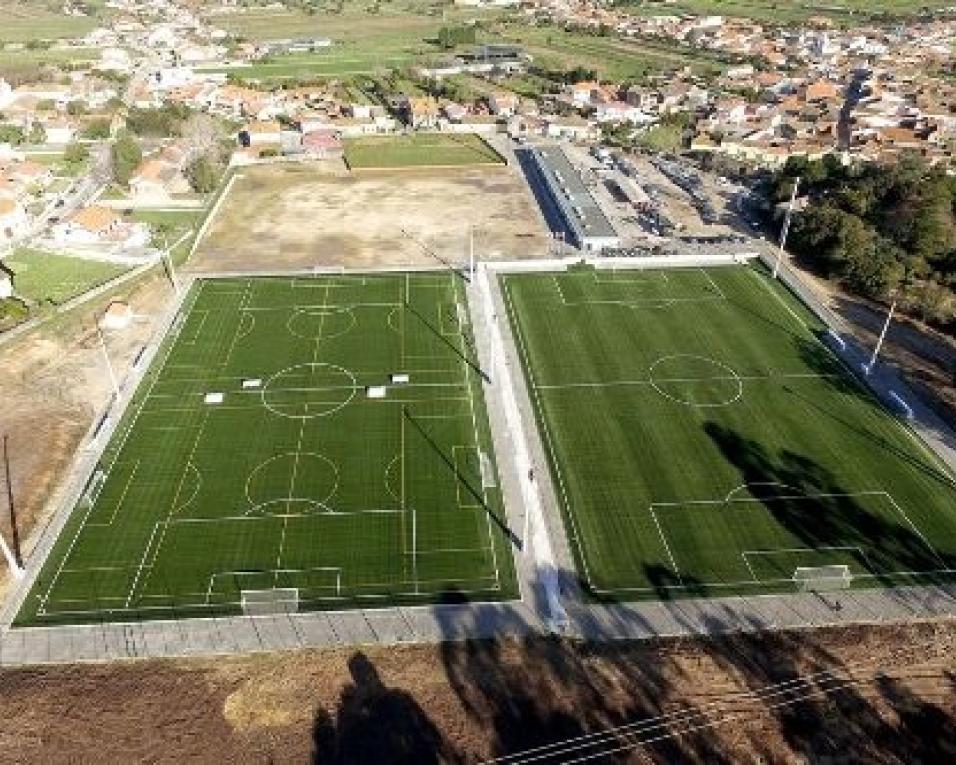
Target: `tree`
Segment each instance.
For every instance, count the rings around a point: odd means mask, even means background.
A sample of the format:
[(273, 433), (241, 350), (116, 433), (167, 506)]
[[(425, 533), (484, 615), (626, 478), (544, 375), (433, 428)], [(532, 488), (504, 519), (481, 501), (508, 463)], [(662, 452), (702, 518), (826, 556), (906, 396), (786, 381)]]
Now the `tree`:
[(109, 139), (111, 132), (111, 122), (107, 119), (97, 119), (89, 122), (81, 132), (82, 137), (92, 140), (100, 140)]
[(25, 138), (23, 130), (18, 126), (6, 124), (0, 124), (0, 143), (8, 143), (14, 145), (22, 144)]
[(111, 147), (111, 161), (114, 180), (121, 185), (127, 185), (133, 173), (142, 161), (142, 152), (140, 146), (133, 136), (125, 133), (118, 137)]
[(199, 156), (190, 163), (186, 169), (186, 175), (193, 190), (198, 193), (210, 193), (215, 190), (218, 183), (218, 173), (214, 165), (204, 156)]
[(32, 144), (41, 144), (46, 142), (47, 138), (47, 134), (43, 125), (39, 122), (36, 121), (32, 123), (30, 131), (27, 137), (27, 141)]
[(202, 156), (207, 158), (212, 162), (218, 162), (220, 158), (220, 150), (224, 133), (220, 123), (210, 115), (197, 112), (189, 116), (181, 126), (181, 133), (194, 156)]
[(83, 145), (75, 142), (68, 145), (64, 151), (63, 158), (66, 163), (75, 165), (86, 161), (89, 157), (89, 150)]

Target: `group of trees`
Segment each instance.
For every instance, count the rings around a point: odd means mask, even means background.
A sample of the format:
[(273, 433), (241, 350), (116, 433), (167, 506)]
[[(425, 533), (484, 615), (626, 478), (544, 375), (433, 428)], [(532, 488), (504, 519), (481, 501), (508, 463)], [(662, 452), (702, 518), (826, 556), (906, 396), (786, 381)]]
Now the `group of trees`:
[(476, 29), (475, 25), (461, 25), (463, 26), (443, 27), (439, 30), (438, 37), (438, 44), (445, 49), (450, 49), (462, 44), (474, 44), (476, 41)]
[(777, 203), (789, 199), (796, 178), (800, 177), (800, 194), (809, 196), (806, 208), (794, 220), (788, 245), (799, 257), (827, 277), (839, 278), (851, 291), (874, 299), (900, 298), (903, 308), (925, 320), (945, 326), (956, 317), (956, 180), (940, 168), (928, 166), (919, 155), (903, 155), (893, 164), (842, 165), (838, 157), (830, 155), (819, 161), (792, 158), (770, 181), (770, 198)]
[(126, 129), (120, 133), (111, 145), (111, 158), (114, 182), (125, 187), (143, 159), (143, 153), (139, 139), (182, 137), (184, 146), (188, 147), (189, 157), (183, 171), (193, 190), (199, 193), (209, 193), (215, 189), (228, 161), (231, 144), (224, 132), (224, 128), (214, 117), (176, 105), (170, 105), (157, 109), (132, 109), (126, 119)]

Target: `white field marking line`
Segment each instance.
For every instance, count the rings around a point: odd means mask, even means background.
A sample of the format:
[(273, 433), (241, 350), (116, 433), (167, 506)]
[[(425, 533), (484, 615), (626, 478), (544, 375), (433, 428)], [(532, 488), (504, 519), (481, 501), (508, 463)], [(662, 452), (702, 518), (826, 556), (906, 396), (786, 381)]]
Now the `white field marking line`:
[(797, 488), (777, 481), (755, 481), (757, 482), (743, 483), (735, 487), (728, 492), (724, 499), (725, 502), (730, 500), (731, 497), (742, 490), (747, 490), (751, 487), (778, 487), (796, 492), (800, 491)]
[[(326, 502), (334, 494), (338, 487), (340, 479), (340, 473), (337, 464), (323, 454), (312, 451), (303, 451), (299, 450), (295, 452), (280, 452), (268, 457), (253, 468), (247, 478), (244, 489), (245, 496), (250, 506), (249, 513), (261, 507), (284, 501), (295, 502), (310, 502), (328, 508)], [(257, 502), (250, 491), (253, 480), (257, 473), (271, 463), (283, 457), (296, 456), (296, 463), (301, 457), (306, 455), (317, 459), (327, 464), (334, 471), (334, 482), (328, 494), (320, 499), (297, 497), (290, 492), (286, 498), (278, 497), (271, 500)], [(300, 429), (300, 446), (302, 432)]]
[[(456, 455), (458, 450), (466, 452), (470, 450), (474, 452), (476, 459), (480, 460), (481, 449), (477, 446), (457, 445), (452, 445), (452, 451), (453, 461), (457, 472), (459, 467)], [(477, 509), (482, 506), (474, 502), (463, 502), (461, 494), (461, 480), (456, 480), (456, 496), (459, 507), (463, 509)]]
[(804, 329), (809, 331), (809, 327), (804, 321), (771, 286), (766, 281), (764, 276), (758, 273), (753, 269), (747, 269), (758, 281), (784, 308)]
[[(154, 523), (152, 531), (145, 547), (132, 584), (124, 602), (124, 609), (129, 608), (137, 584), (146, 563), (146, 559), (151, 548), (157, 531), (162, 522), (158, 521)], [(162, 537), (165, 534), (165, 527)]]
[(203, 329), (208, 318), (209, 309), (203, 309), (195, 312), (201, 315), (199, 327), (194, 330), (192, 338), (187, 340), (182, 340), (182, 345), (195, 345)]
[(719, 286), (713, 279), (710, 273), (702, 267), (698, 269), (706, 278), (715, 292), (716, 292), (720, 299), (726, 300), (726, 295)]
[(653, 501), (650, 506), (655, 509), (662, 508), (680, 508), (686, 506), (722, 506), (730, 504), (763, 503), (769, 501), (811, 500), (817, 499), (840, 498), (849, 498), (869, 496), (889, 496), (887, 492), (882, 490), (867, 490), (855, 492), (835, 492), (831, 493), (780, 495), (759, 498), (749, 497), (743, 497), (727, 499), (717, 499), (673, 501)]
[(685, 383), (719, 381), (731, 381), (738, 380), (746, 382), (754, 382), (796, 379), (818, 379), (843, 378), (842, 374), (838, 373), (830, 374), (808, 373), (789, 373), (785, 374), (755, 375), (718, 375), (705, 377), (646, 379), (621, 380), (600, 382), (575, 382), (556, 384), (535, 385), (537, 390), (556, 390), (580, 388), (596, 388), (638, 386), (666, 383)]
[[(812, 554), (830, 552), (856, 551), (862, 560), (865, 567), (871, 571), (876, 571), (862, 547), (851, 545), (843, 546), (836, 545), (830, 546), (768, 549), (748, 550), (742, 550), (740, 554), (745, 564), (757, 583), (765, 582), (755, 575), (749, 560), (749, 556), (771, 556), (781, 554), (808, 553)], [(883, 574), (872, 574), (877, 577)], [(853, 577), (859, 576), (854, 572)]]
[(946, 566), (946, 562), (919, 528), (913, 522), (901, 507), (900, 507), (891, 494), (887, 492), (886, 495), (890, 503), (924, 544), (941, 565)]
[[(136, 425), (152, 390), (160, 379), (181, 331), (184, 322), (183, 317), (187, 315), (198, 300), (206, 284), (202, 281), (198, 288), (192, 288), (195, 290), (188, 309), (186, 309), (186, 300), (179, 306), (179, 314), (173, 321), (166, 335), (159, 339), (160, 348), (163, 343), (168, 342), (164, 356), (149, 385), (149, 389), (136, 407), (132, 418), (125, 430), (121, 432), (121, 439), (113, 459), (105, 470), (104, 484), (109, 477), (112, 467), (119, 462), (128, 439)], [(92, 503), (76, 531), (45, 594), (41, 599), (40, 608), (44, 608), (45, 604), (58, 580), (59, 576), (84, 530), (94, 507)], [(134, 390), (131, 397), (137, 395)]]
[(248, 302), (252, 289), (252, 284), (251, 280), (246, 280), (244, 288), (238, 309), (238, 319), (232, 341), (223, 360), (220, 364), (220, 367), (226, 367), (230, 361), (234, 348), (240, 337), (245, 337), (246, 333), (241, 333), (242, 325), (247, 315), (252, 321), (253, 328), (255, 325), (255, 318), (253, 314), (248, 314), (244, 313), (243, 308)]
[[(475, 448), (479, 450), (481, 444), (474, 398), (474, 391), (469, 376), (469, 368), (465, 361), (467, 357), (467, 351), (463, 329), (459, 323), (459, 341), (463, 382), (468, 392), (472, 423)], [(492, 552), (492, 564), (495, 570), (495, 578), (500, 588), (501, 583), (500, 572), (497, 561), (497, 555), (490, 515), (487, 489), (482, 484), (482, 495), (484, 506), (481, 510), (485, 517), (489, 545)], [(459, 293), (460, 287), (456, 282), (452, 281), (452, 292), (456, 302), (463, 297), (467, 302), (467, 293), (463, 296)], [(456, 475), (456, 497), (459, 488)]]
[(261, 313), (266, 312), (303, 312), (316, 311), (324, 308), (331, 311), (338, 310), (353, 310), (357, 308), (385, 308), (389, 307), (396, 308), (402, 306), (393, 302), (346, 302), (346, 303), (298, 304), (279, 306), (251, 306), (244, 308), (245, 312)]
[[(90, 528), (111, 526), (120, 508), (123, 504), (130, 487), (135, 477), (137, 471), (140, 464), (141, 460), (136, 460), (130, 475), (125, 484), (120, 497), (114, 508), (113, 512), (107, 522), (93, 522), (86, 525)], [(96, 504), (95, 500), (92, 504)], [(97, 502), (99, 497), (98, 493)]]
[(660, 538), (662, 542), (675, 574), (683, 587), (683, 579), (669, 544), (652, 505), (649, 510), (658, 532)]
[[(193, 460), (210, 416), (210, 409), (203, 413), (200, 425), (190, 453), (186, 461), (186, 465), (194, 464)], [(137, 585), (142, 574), (149, 546), (147, 546), (126, 600), (126, 608), (131, 603)], [(184, 484), (187, 471), (184, 469), (171, 504), (167, 519), (171, 518), (177, 510), (179, 497)], [(158, 542), (153, 556), (149, 564), (150, 574), (159, 554), (168, 526), (164, 524), (163, 531)], [(143, 585), (148, 584), (150, 575), (148, 573)]]
[[(304, 434), (306, 420), (304, 416), (300, 421), (300, 428), (288, 493), (289, 497), (293, 496), (295, 489), (295, 485), (301, 453), (301, 447)], [(320, 315), (318, 333), (314, 340), (312, 359), (313, 368), (318, 363), (319, 349), (322, 338), (322, 331), (327, 313), (323, 311)], [(283, 517), (281, 535), (275, 565), (276, 569), (280, 568), (288, 524), (288, 519)], [(326, 285), (323, 302), (327, 301), (329, 289)], [(274, 587), (278, 579), (277, 573), (274, 580)], [(291, 510), (287, 500), (286, 510)], [(306, 415), (308, 412), (308, 405), (306, 405)]]
[[(491, 548), (483, 547), (464, 547), (460, 548), (436, 548), (421, 550), (417, 551), (416, 555), (454, 554), (475, 553), (488, 553)], [(492, 579), (495, 577), (489, 576), (488, 579)]]
[(588, 583), (589, 587), (593, 587), (586, 554), (579, 532), (574, 510), (568, 494), (565, 481), (553, 443), (548, 420), (544, 415), (539, 394), (539, 388), (535, 380), (534, 373), (527, 351), (520, 316), (515, 312), (511, 296), (509, 280), (499, 281), (501, 291), (511, 323), (527, 379), (528, 388), (541, 430), (544, 434), (544, 443), (553, 464), (560, 493), (571, 527), (568, 541), (574, 545), (577, 550), (584, 576)]
[[(319, 571), (336, 572), (336, 589), (340, 594), (342, 567), (320, 566), (316, 567), (295, 569), (254, 570), (231, 570), (215, 572), (209, 575), (205, 601), (204, 605), (221, 605), (219, 604), (210, 604), (209, 601), (215, 586), (216, 577), (226, 577), (230, 576), (237, 577), (259, 576), (271, 573), (274, 575), (274, 583), (278, 580), (279, 574), (309, 573)], [(188, 598), (200, 593), (181, 593)], [(225, 602), (229, 604), (234, 602)]]
[[(867, 580), (900, 577), (923, 577), (956, 574), (956, 568), (943, 568), (916, 571), (904, 570), (885, 571), (875, 574), (853, 574), (854, 580)], [(655, 592), (661, 589), (674, 590), (688, 589), (687, 585), (660, 584), (655, 586), (623, 586), (610, 589), (604, 588), (594, 588), (595, 592), (602, 594), (610, 594), (622, 592)], [(755, 584), (752, 580), (740, 580), (728, 582), (701, 582), (700, 585), (709, 589), (721, 589), (751, 586)], [(777, 585), (789, 585), (794, 582), (790, 576), (779, 579), (768, 579), (760, 580), (759, 584), (764, 586)], [(774, 597), (779, 593), (765, 593)]]
[[(423, 599), (430, 599), (439, 595), (446, 589), (443, 585), (449, 583), (475, 583), (485, 580), (492, 581), (492, 577), (472, 577), (470, 578), (445, 578), (438, 580), (424, 580), (422, 584), (438, 586), (435, 590), (425, 590), (419, 593), (409, 592), (383, 593), (352, 593), (342, 596), (302, 598), (300, 593), (300, 604), (323, 603), (340, 601), (346, 603), (362, 600), (390, 600), (396, 597), (413, 597)], [(241, 601), (224, 601), (220, 603), (208, 604), (198, 602), (159, 606), (138, 606), (134, 609), (118, 608), (75, 610), (56, 610), (37, 615), (41, 617), (85, 616), (111, 614), (119, 612), (130, 611), (134, 613), (179, 611), (183, 609), (221, 609), (232, 606), (241, 607)], [(496, 585), (486, 587), (457, 589), (456, 592), (466, 595), (500, 593), (500, 587)], [(352, 586), (355, 588), (366, 587), (384, 588), (394, 586), (394, 582), (366, 583)], [(152, 620), (156, 623), (170, 623), (182, 626), (183, 619)], [(198, 592), (182, 593), (182, 597), (191, 597), (204, 598), (204, 593)], [(486, 603), (472, 601), (471, 606), (490, 605), (500, 605), (500, 601), (490, 601)], [(355, 614), (355, 608), (348, 608), (334, 613)], [(147, 595), (143, 599), (166, 597)], [(389, 610), (393, 610), (393, 606), (384, 606)], [(49, 629), (49, 627), (41, 627), (37, 629)], [(193, 617), (199, 619), (209, 617)]]
[[(631, 268), (618, 268), (616, 265), (610, 269), (594, 270), (594, 281), (599, 284), (637, 284), (644, 285), (657, 283), (654, 277), (659, 277), (665, 285), (669, 284), (669, 276), (665, 271), (659, 270), (646, 271), (640, 270), (636, 271)], [(617, 274), (640, 275), (640, 278), (622, 278)], [(615, 278), (601, 278), (601, 274), (613, 274)]]
[[(183, 502), (178, 502), (172, 512), (177, 512), (188, 506), (198, 495), (202, 485), (202, 473), (191, 461), (186, 463), (185, 470), (191, 470), (195, 475), (197, 480), (194, 484), (194, 488), (188, 499)], [(185, 471), (182, 479), (185, 480)]]
[[(419, 404), (424, 402), (420, 399), (408, 398), (397, 398), (393, 396), (389, 396), (384, 399), (375, 400), (361, 399), (361, 404), (369, 406), (379, 406), (391, 404)], [(184, 406), (180, 407), (170, 406), (168, 407), (151, 407), (151, 413), (196, 413), (196, 406)], [(247, 405), (215, 405), (216, 411), (258, 411), (262, 409), (262, 405), (256, 404)], [(427, 399), (427, 403), (448, 402), (468, 402), (467, 397), (432, 396)], [(278, 415), (291, 419), (314, 419), (334, 413), (332, 411), (305, 415)], [(308, 405), (315, 407), (338, 406), (343, 403), (339, 400), (322, 401), (318, 400), (311, 400)], [(441, 414), (443, 415), (415, 415), (419, 419), (455, 419), (468, 414), (462, 415)]]
[[(670, 297), (666, 296), (656, 297), (645, 297), (629, 299), (620, 299), (568, 300), (560, 283), (557, 275), (551, 275), (551, 279), (559, 294), (563, 306), (596, 305), (619, 305), (631, 307), (635, 307), (647, 304), (700, 303), (715, 301), (726, 301), (726, 296), (705, 272), (718, 294), (710, 297)], [(567, 277), (567, 273), (562, 275)]]
[(760, 583), (761, 581), (759, 577), (757, 577), (746, 555), (745, 550), (740, 553), (744, 563), (754, 582)]
[[(401, 513), (401, 509), (393, 508), (366, 508), (368, 509), (350, 511), (334, 510), (316, 513), (310, 512), (304, 513), (300, 512), (280, 513), (265, 515), (254, 515), (226, 516), (211, 518), (192, 517), (176, 518), (165, 521), (157, 521), (157, 523), (169, 527), (190, 524), (211, 524), (236, 521), (263, 522), (278, 518), (299, 519), (314, 519), (332, 517), (359, 516), (368, 514), (377, 515), (397, 515)], [(321, 505), (312, 498), (290, 499), (295, 502), (307, 502)], [(285, 498), (281, 498), (275, 502), (286, 502)]]

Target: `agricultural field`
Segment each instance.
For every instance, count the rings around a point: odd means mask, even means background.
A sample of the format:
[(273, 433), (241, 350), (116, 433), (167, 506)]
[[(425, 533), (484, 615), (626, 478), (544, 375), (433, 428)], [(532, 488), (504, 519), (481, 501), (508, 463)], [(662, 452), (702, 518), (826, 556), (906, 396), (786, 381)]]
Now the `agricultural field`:
[(796, 299), (759, 268), (744, 265), (707, 269), (606, 271), (580, 268), (564, 273), (504, 276), (503, 286), (580, 578), (593, 597), (615, 600), (791, 592), (803, 576), (839, 577), (861, 587), (951, 581), (956, 573), (956, 483), (945, 465), (858, 383), (818, 338), (824, 329)]
[(461, 276), (442, 270), (418, 274), (198, 280), (97, 466), (17, 618), (20, 625), (240, 613), (263, 603), (301, 610), (437, 602), (447, 599), (497, 600), (516, 596), (510, 532), (503, 509)]
[(805, 21), (812, 17), (826, 17), (839, 24), (861, 24), (885, 14), (900, 17), (913, 16), (927, 9), (931, 10), (952, 7), (950, 0), (932, 0), (916, 2), (909, 0), (823, 0), (783, 3), (772, 0), (679, 0), (667, 4), (651, 2), (637, 3), (624, 7), (631, 12), (644, 15), (686, 13), (745, 17), (768, 23), (784, 24)]
[(717, 73), (725, 66), (708, 52), (681, 46), (613, 37), (603, 37), (552, 27), (539, 27), (516, 24), (501, 24), (496, 27), (497, 34), (505, 41), (521, 45), (534, 57), (535, 66), (557, 71), (563, 71), (577, 67), (594, 70), (603, 78), (615, 80), (634, 80), (653, 74), (690, 66), (699, 74)]
[(81, 37), (93, 29), (97, 21), (90, 17), (65, 16), (52, 8), (46, 8), (37, 4), (27, 4), (3, 0), (0, 4), (0, 15), (3, 19), (0, 29), (0, 43), (19, 43), (34, 40), (50, 40), (66, 38)]
[(379, 137), (375, 136), (347, 139), (345, 143), (345, 161), (351, 169), (481, 165), (486, 164), (503, 164), (503, 158), (479, 136), (472, 134), (445, 134), (424, 133), (399, 136)]
[(4, 259), (4, 263), (14, 272), (14, 287), (17, 294), (33, 302), (43, 302), (62, 303), (107, 281), (127, 271), (129, 267), (124, 265), (61, 255), (27, 248), (20, 248)]

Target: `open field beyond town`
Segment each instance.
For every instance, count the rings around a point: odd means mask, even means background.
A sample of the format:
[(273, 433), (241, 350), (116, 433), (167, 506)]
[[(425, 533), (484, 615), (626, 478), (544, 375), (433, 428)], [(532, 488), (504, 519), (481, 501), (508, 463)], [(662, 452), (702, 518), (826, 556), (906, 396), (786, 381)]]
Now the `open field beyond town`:
[(128, 270), (129, 266), (68, 256), (47, 252), (22, 248), (2, 261), (15, 273), (18, 293), (29, 300), (60, 303), (97, 286)]
[(443, 262), (466, 263), (469, 249), (469, 225), (474, 226), (476, 257), (493, 260), (546, 256), (549, 242), (534, 201), (521, 177), (509, 168), (499, 167), (432, 170), (363, 171), (357, 174), (322, 172), (310, 166), (244, 168), (187, 267), (196, 271), (305, 269), (315, 267), (369, 267), (414, 265), (443, 266)]
[(504, 164), (502, 157), (479, 136), (472, 134), (448, 134), (427, 133), (393, 137), (366, 137), (349, 139), (345, 145), (345, 160), (351, 169), (375, 169), (413, 167), (431, 167)]
[(506, 276), (504, 284), (580, 576), (592, 594), (616, 599), (793, 591), (798, 570), (845, 566), (857, 586), (946, 581), (956, 572), (956, 485), (944, 465), (852, 378), (817, 337), (824, 330), (796, 300), (756, 267), (736, 266), (705, 270), (637, 271), (575, 270), (567, 273)]
[(79, 37), (93, 29), (97, 22), (94, 18), (82, 16), (69, 16), (38, 5), (3, 1), (0, 5), (0, 14), (4, 20), (0, 28), (0, 42), (26, 42), (32, 40), (50, 40), (69, 37)]
[[(303, 609), (430, 602), (450, 597), (488, 600), (516, 595), (508, 537), (460, 277), (447, 272), (413, 275), (199, 281), (102, 458), (18, 617), (20, 624), (236, 613), (259, 597)], [(368, 387), (383, 386), (380, 399)]]

